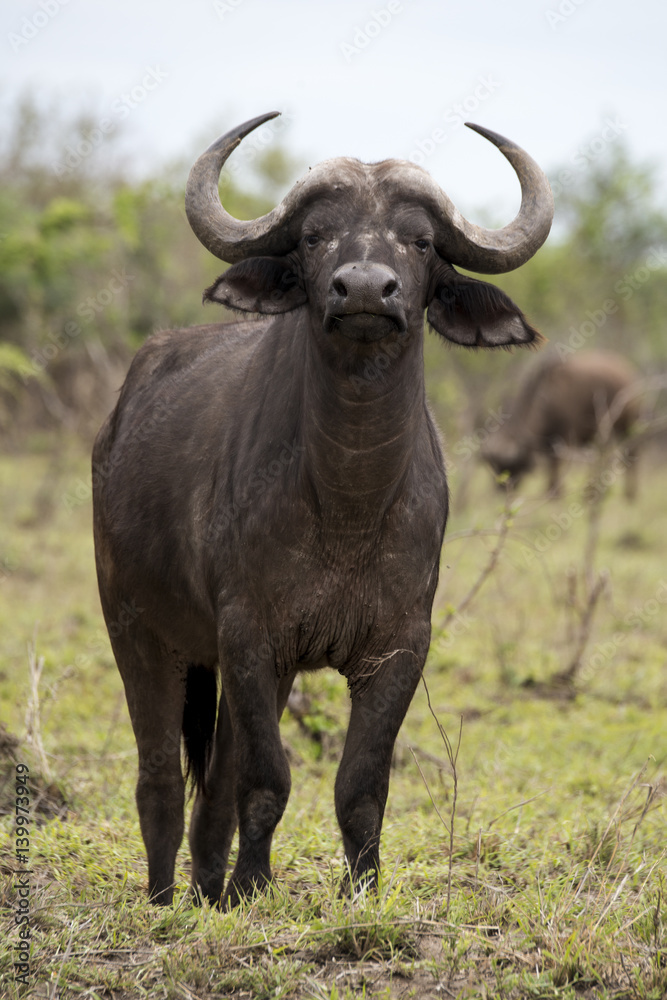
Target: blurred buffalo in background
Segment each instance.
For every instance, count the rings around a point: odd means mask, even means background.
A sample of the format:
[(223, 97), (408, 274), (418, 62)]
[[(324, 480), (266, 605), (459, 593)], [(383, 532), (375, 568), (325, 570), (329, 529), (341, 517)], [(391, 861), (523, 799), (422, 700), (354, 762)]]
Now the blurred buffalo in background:
[[(515, 398), (505, 404), (510, 415), (482, 445), (482, 455), (497, 475), (506, 473), (510, 484), (516, 486), (523, 475), (532, 469), (541, 455), (547, 461), (550, 492), (556, 493), (559, 487), (560, 463), (570, 450), (597, 443), (600, 447), (612, 440), (620, 443), (628, 437), (639, 415), (638, 372), (627, 359), (613, 352), (591, 350), (564, 356), (548, 355), (530, 369), (520, 386)], [(636, 441), (625, 444), (626, 496), (633, 497), (636, 491)]]

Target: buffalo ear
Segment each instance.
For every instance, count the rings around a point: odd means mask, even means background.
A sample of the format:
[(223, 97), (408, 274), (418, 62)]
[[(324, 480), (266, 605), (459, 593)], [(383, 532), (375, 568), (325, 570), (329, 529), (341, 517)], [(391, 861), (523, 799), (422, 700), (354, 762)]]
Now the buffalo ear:
[(507, 295), (496, 286), (458, 273), (450, 264), (440, 269), (435, 292), (429, 304), (427, 318), (430, 325), (440, 335), (453, 342), (468, 347), (487, 347), (492, 348), (518, 346), (538, 347), (545, 341), (542, 335), (529, 324), (522, 312)]
[(304, 304), (307, 300), (307, 295), (299, 283), (298, 277), (285, 259), (278, 257), (258, 257), (245, 260), (233, 265), (225, 272), (204, 292), (203, 301), (214, 301), (235, 310), (265, 314), (275, 314), (287, 312)]

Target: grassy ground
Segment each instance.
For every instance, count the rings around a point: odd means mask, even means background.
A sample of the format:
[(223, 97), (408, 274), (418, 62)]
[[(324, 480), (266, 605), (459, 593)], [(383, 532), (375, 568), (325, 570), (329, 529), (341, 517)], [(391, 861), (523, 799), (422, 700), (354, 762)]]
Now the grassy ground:
[[(159, 912), (145, 904), (146, 865), (133, 798), (136, 756), (121, 685), (103, 629), (94, 576), (87, 460), (79, 450), (37, 441), (31, 454), (0, 458), (0, 673), (3, 854), (0, 973), (1, 996), (342, 998), (361, 997), (663, 997), (667, 988), (664, 830), (667, 607), (667, 468), (646, 457), (637, 503), (628, 506), (616, 481), (600, 508), (584, 490), (584, 472), (572, 472), (563, 498), (544, 503), (540, 476), (532, 477), (509, 516), (484, 469), (478, 469), (466, 485), (465, 509), (455, 507), (448, 531), (426, 675), (432, 711), (423, 687), (414, 699), (397, 747), (383, 838), (384, 877), (379, 897), (349, 902), (336, 896), (343, 858), (333, 810), (333, 783), (349, 710), (345, 684), (328, 671), (301, 681), (307, 709), (300, 719), (287, 713), (282, 726), (293, 770), (293, 795), (274, 841), (275, 891), (230, 914), (191, 909), (187, 893), (189, 859), (185, 846), (179, 855), (175, 909)], [(30, 765), (32, 805), (29, 857), (31, 953), (28, 987), (14, 981), (14, 946), (18, 941), (13, 779), (19, 762)], [(456, 750), (462, 719), (455, 780), (439, 720)], [(585, 551), (595, 513), (601, 516), (593, 560)], [(467, 479), (465, 462), (452, 477), (455, 497)]]

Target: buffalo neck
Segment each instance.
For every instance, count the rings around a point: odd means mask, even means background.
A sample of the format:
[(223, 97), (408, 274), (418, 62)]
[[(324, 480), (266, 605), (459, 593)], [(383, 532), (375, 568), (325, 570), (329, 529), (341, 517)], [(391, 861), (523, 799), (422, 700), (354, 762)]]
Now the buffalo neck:
[(304, 449), (304, 468), (322, 512), (351, 514), (358, 518), (358, 527), (377, 522), (393, 501), (413, 459), (415, 445), (425, 413), (425, 398), (423, 356), (423, 330), (367, 345), (333, 343), (330, 337), (310, 335), (305, 345), (306, 363), (304, 370), (303, 403), (301, 418), (301, 443)]

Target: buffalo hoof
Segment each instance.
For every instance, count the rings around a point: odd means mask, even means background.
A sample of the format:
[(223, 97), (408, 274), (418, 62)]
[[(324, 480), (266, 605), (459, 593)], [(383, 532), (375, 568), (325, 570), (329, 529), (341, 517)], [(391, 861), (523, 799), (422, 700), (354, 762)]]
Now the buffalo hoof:
[(347, 867), (341, 881), (338, 892), (339, 898), (349, 898), (355, 901), (362, 899), (371, 894), (376, 894), (378, 890), (378, 874), (375, 868), (371, 868), (367, 869), (359, 875), (350, 872), (349, 867)]
[(243, 901), (264, 893), (267, 891), (271, 884), (271, 877), (261, 876), (257, 876), (249, 878), (238, 878), (232, 875), (227, 885), (222, 901), (221, 907), (223, 911), (228, 911), (236, 907)]
[(217, 896), (202, 892), (200, 887), (196, 885), (190, 885), (190, 899), (193, 907), (201, 907), (207, 901), (210, 906), (218, 909), (222, 909), (222, 891)]

